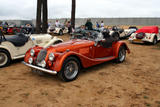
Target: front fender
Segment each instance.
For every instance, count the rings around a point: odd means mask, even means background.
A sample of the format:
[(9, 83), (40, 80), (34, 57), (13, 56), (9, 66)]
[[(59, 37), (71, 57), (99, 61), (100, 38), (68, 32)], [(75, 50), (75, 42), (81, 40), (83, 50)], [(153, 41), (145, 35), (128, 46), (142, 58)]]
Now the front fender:
[(66, 58), (72, 56), (77, 58), (80, 62), (81, 66), (85, 68), (98, 64), (103, 62), (105, 61), (102, 61), (94, 59), (88, 57), (83, 55), (76, 52), (71, 51), (67, 52), (67, 51), (63, 53), (59, 53), (59, 54), (55, 61), (53, 66), (53, 70), (57, 71), (58, 73), (60, 71), (62, 67), (65, 60), (66, 59), (68, 59)]
[(76, 57), (80, 56), (74, 52), (71, 51), (67, 52), (67, 51), (63, 53), (59, 53), (55, 61), (53, 66), (53, 70), (57, 71), (58, 73), (60, 71), (66, 58), (70, 56), (78, 56)]

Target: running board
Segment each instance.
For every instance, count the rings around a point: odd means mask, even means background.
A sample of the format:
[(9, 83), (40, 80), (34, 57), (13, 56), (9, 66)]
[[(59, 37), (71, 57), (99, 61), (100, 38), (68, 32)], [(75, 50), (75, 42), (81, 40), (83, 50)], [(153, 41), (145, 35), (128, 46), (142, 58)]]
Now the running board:
[(93, 59), (96, 61), (107, 61), (115, 59), (115, 56), (109, 56), (109, 57), (97, 58)]
[(19, 55), (21, 56), (17, 56), (12, 58), (13, 60), (23, 58), (26, 56), (24, 55)]

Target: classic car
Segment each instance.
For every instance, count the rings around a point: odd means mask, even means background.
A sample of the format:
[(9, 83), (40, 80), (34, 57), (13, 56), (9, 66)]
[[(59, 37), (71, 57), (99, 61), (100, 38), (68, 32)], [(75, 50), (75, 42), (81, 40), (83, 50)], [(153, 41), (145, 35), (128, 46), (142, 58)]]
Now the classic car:
[(130, 26), (128, 29), (124, 29), (124, 31), (125, 35), (122, 37), (120, 38), (124, 39), (128, 38), (134, 33), (138, 30), (138, 28), (134, 26)]
[(27, 24), (25, 25), (21, 25), (21, 30), (23, 30), (25, 34), (33, 34), (35, 31), (35, 29), (33, 25), (31, 24)]
[(50, 33), (52, 33), (56, 34), (61, 35), (65, 34), (69, 32), (68, 28), (64, 26), (57, 27), (53, 26), (50, 26), (48, 29), (48, 33), (52, 34)]
[(119, 37), (119, 39), (125, 39), (129, 37), (134, 33), (136, 32), (137, 28), (138, 27), (131, 26), (127, 29), (124, 29), (117, 26), (113, 26), (111, 30), (110, 28), (110, 33), (117, 32)]
[(4, 34), (13, 34), (20, 33), (21, 29), (17, 27), (16, 28), (16, 24), (10, 24), (8, 28), (6, 33)]
[(103, 33), (94, 31), (88, 31), (88, 36), (86, 35), (74, 35), (70, 41), (65, 42), (52, 46), (45, 48), (38, 46), (36, 46), (28, 50), (26, 53), (23, 64), (30, 67), (32, 71), (36, 72), (35, 71), (43, 73), (49, 73), (54, 75), (58, 74), (56, 75), (61, 79), (66, 82), (72, 81), (76, 79), (79, 73), (81, 68), (87, 68), (104, 62), (112, 60), (116, 60), (118, 62), (122, 62), (125, 60), (126, 56), (126, 52), (130, 53), (130, 51), (125, 42), (121, 41), (114, 41), (111, 45), (111, 47), (105, 48), (102, 44), (103, 37)]
[(32, 47), (39, 45), (37, 46), (45, 47), (62, 42), (63, 40), (56, 37), (52, 37), (51, 35), (47, 34), (38, 34), (40, 35), (34, 34), (29, 36), (25, 35), (22, 33), (12, 36), (9, 36), (5, 37), (0, 29), (0, 68), (6, 66), (10, 64), (11, 60), (20, 59), (18, 58), (23, 58), (25, 55), (26, 51)]
[(119, 39), (120, 39), (125, 36), (125, 34), (124, 29), (117, 26), (113, 26), (112, 28), (108, 28), (110, 31), (110, 35), (113, 35), (111, 34), (117, 32), (118, 34), (117, 35)]
[(142, 28), (138, 30), (129, 37), (129, 41), (132, 43), (143, 43), (148, 42), (153, 44), (154, 46), (160, 39), (159, 28), (156, 26), (144, 26), (146, 27), (142, 27)]

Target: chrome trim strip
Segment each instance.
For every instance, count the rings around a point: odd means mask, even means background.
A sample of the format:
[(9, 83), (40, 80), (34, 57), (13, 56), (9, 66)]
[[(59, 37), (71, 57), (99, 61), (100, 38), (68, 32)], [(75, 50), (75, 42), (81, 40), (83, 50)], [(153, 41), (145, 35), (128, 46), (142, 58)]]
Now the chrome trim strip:
[(23, 61), (22, 63), (27, 66), (41, 71), (51, 74), (56, 75), (57, 73), (57, 71), (48, 70), (44, 68), (38, 67), (27, 63)]

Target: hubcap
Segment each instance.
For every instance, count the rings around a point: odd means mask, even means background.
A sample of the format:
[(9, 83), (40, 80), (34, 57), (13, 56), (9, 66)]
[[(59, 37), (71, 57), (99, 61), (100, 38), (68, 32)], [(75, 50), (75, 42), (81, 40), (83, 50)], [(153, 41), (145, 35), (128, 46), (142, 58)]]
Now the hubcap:
[(75, 78), (78, 73), (78, 66), (76, 62), (74, 61), (69, 61), (66, 65), (64, 69), (64, 74), (67, 79), (71, 79)]
[(119, 58), (120, 62), (124, 61), (126, 56), (126, 53), (125, 49), (122, 49), (119, 54)]
[(6, 64), (7, 62), (7, 55), (4, 53), (0, 53), (0, 66), (2, 66)]

